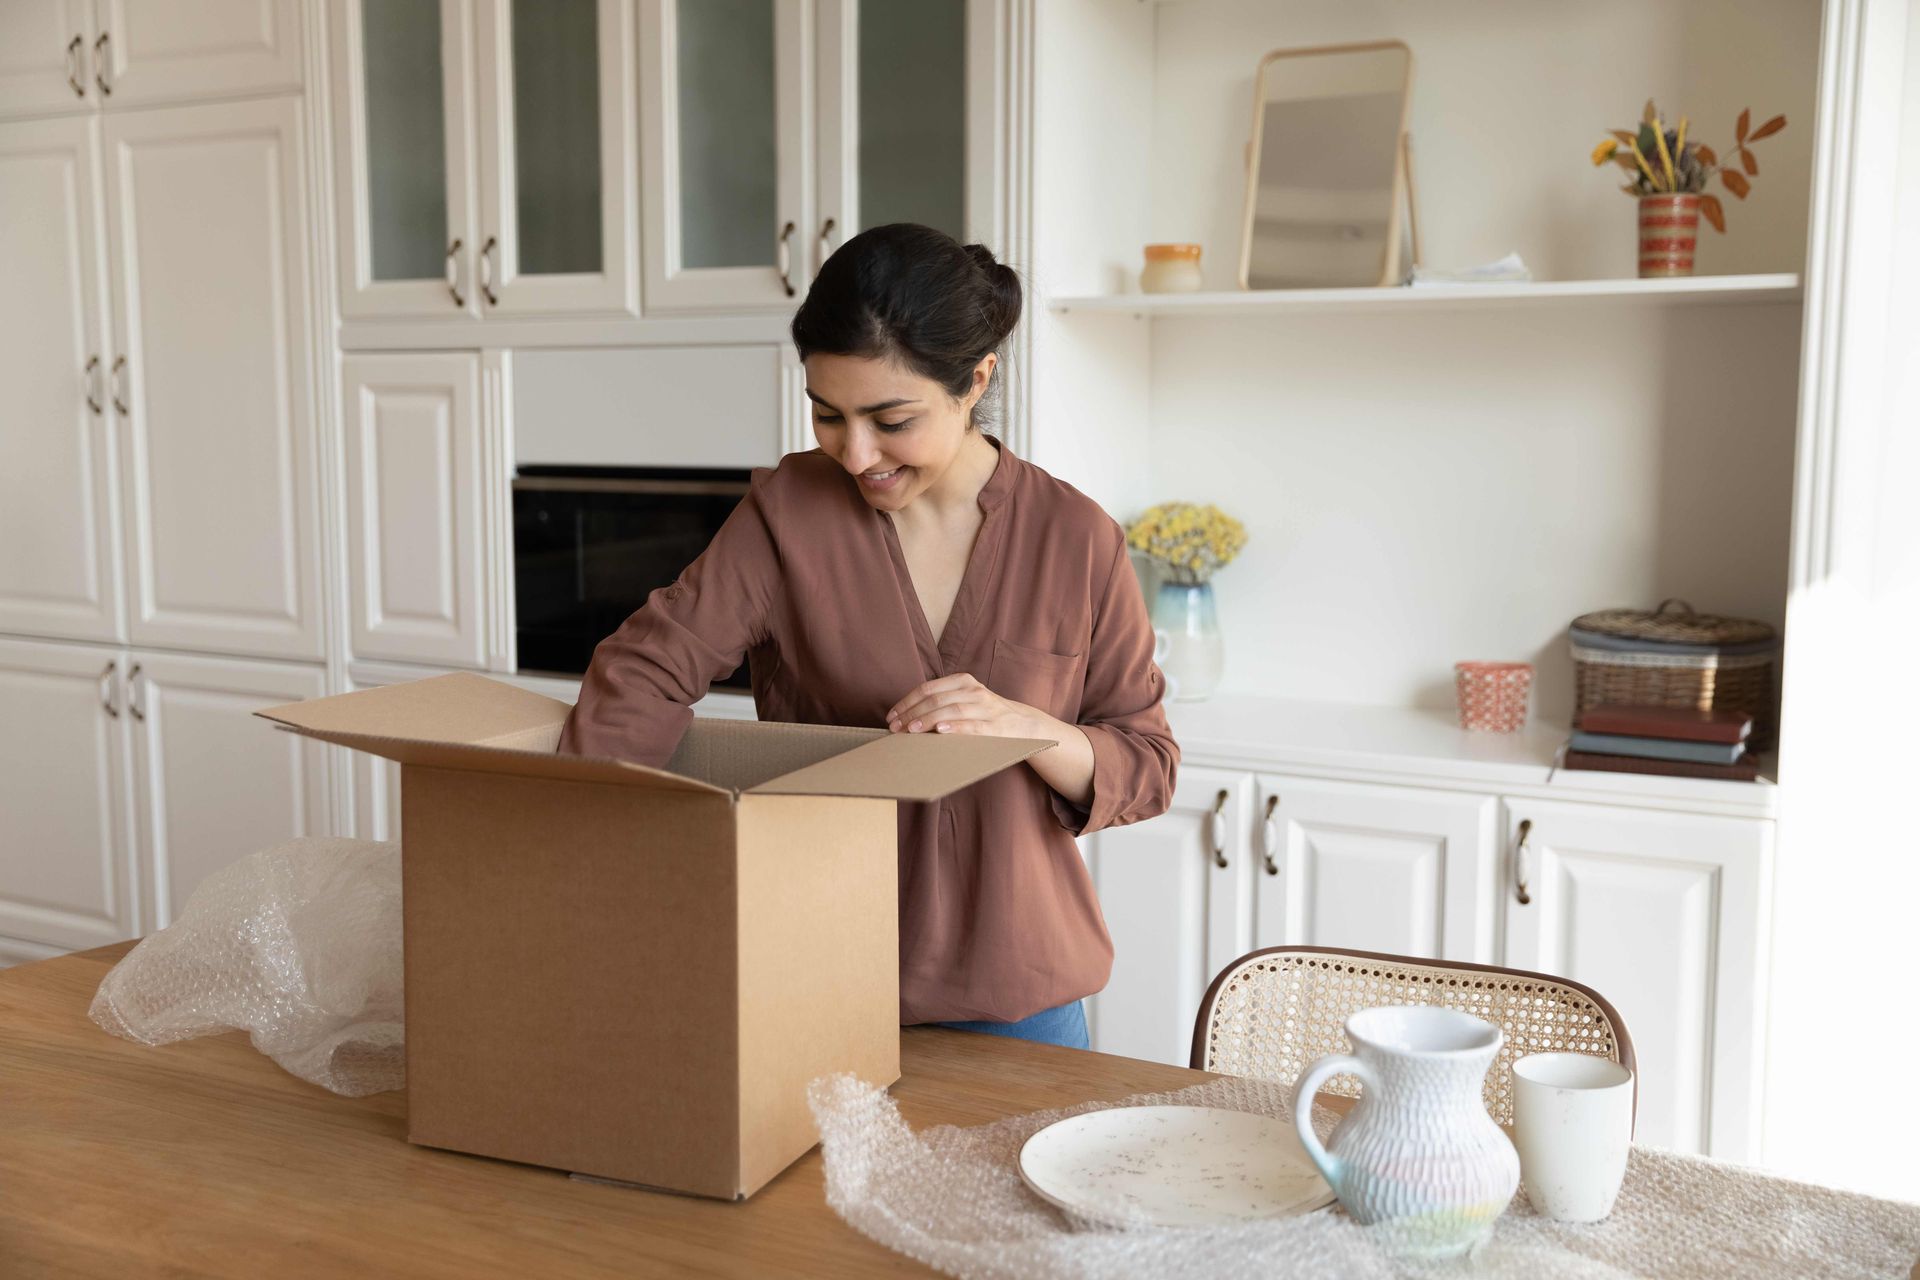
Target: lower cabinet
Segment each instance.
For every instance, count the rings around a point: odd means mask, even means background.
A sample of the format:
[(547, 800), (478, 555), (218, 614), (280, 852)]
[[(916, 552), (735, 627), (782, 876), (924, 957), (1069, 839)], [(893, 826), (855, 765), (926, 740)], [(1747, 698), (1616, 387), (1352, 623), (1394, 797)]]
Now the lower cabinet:
[(254, 850), (289, 837), (330, 831), (326, 759), (318, 744), (280, 733), (251, 713), (262, 706), (317, 694), (325, 683), (319, 667), (144, 652), (94, 646), (0, 640), (0, 780), (0, 924), (0, 963), (12, 963), (116, 941), (166, 926), (205, 876)]
[(1736, 1159), (1754, 1157), (1766, 956), (1764, 927), (1773, 824), (1769, 821), (1401, 786), (1341, 782), (1187, 766), (1170, 812), (1151, 821), (1098, 833), (1083, 842), (1116, 950), (1111, 981), (1089, 1004), (1095, 1050), (1184, 1065), (1199, 1002), (1214, 973), (1254, 946), (1311, 945), (1501, 965), (1565, 976), (1594, 988), (1617, 1006), (1635, 1043), (1640, 1075), (1638, 1138), (1654, 1145)]
[(1505, 803), (1510, 864), (1503, 890), (1507, 965), (1569, 977), (1595, 988), (1616, 1007), (1626, 1024), (1639, 1060), (1638, 1138), (1656, 1145), (1738, 1159), (1756, 1155), (1766, 965), (1765, 888), (1770, 876), (1773, 824), (1768, 821), (1646, 811), (1516, 798)]

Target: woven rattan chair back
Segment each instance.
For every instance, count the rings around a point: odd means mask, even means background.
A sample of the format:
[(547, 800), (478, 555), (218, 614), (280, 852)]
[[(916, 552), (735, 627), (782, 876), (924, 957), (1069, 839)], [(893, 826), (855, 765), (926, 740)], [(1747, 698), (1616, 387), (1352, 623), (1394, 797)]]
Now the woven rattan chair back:
[[(1567, 1051), (1591, 1054), (1635, 1068), (1633, 1045), (1619, 1013), (1598, 993), (1570, 980), (1520, 970), (1320, 947), (1281, 947), (1254, 951), (1229, 964), (1212, 982), (1197, 1016), (1190, 1063), (1195, 1069), (1292, 1084), (1317, 1057), (1353, 1052), (1343, 1028), (1347, 1017), (1364, 1008), (1393, 1005), (1432, 1005), (1469, 1012), (1501, 1027), (1504, 1042), (1483, 1086), (1486, 1107), (1498, 1124), (1512, 1124), (1512, 1062), (1529, 1054)], [(1357, 1077), (1339, 1074), (1323, 1086), (1330, 1094), (1356, 1096), (1361, 1091)]]

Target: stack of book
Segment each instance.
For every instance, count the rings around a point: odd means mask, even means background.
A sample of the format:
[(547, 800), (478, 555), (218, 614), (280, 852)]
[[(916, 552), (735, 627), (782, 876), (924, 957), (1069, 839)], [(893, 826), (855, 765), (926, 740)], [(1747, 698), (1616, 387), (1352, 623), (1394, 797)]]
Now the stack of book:
[(1748, 781), (1756, 779), (1759, 769), (1757, 759), (1747, 753), (1746, 744), (1753, 725), (1750, 714), (1729, 710), (1699, 710), (1644, 706), (1600, 705), (1579, 714), (1563, 767), (1569, 769), (1625, 772)]

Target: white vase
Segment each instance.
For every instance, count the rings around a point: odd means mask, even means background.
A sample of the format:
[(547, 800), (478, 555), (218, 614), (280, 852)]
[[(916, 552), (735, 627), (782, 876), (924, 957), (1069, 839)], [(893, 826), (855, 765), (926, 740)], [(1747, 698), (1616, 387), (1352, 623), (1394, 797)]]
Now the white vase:
[[(1513, 1145), (1485, 1109), (1481, 1086), (1504, 1037), (1498, 1027), (1472, 1015), (1441, 1008), (1405, 1006), (1363, 1010), (1347, 1020), (1346, 1032), (1357, 1053), (1320, 1058), (1307, 1069), (1296, 1086), (1295, 1119), (1304, 1146), (1351, 1217), (1364, 1224), (1392, 1222), (1403, 1228), (1402, 1247), (1430, 1258), (1463, 1254), (1484, 1237), (1511, 1200), (1519, 1182), (1519, 1161)], [(1362, 1080), (1363, 1094), (1323, 1147), (1310, 1126), (1314, 1092), (1328, 1076), (1350, 1072)]]

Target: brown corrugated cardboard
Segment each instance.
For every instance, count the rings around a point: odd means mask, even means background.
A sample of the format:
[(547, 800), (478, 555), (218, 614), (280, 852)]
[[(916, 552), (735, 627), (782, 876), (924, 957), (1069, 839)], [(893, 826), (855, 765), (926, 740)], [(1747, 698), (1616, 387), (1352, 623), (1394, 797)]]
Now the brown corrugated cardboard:
[(936, 799), (1052, 745), (1028, 740), (888, 734), (880, 730), (695, 720), (666, 769), (553, 754), (568, 706), (478, 675), (457, 675), (276, 707), (258, 713), (294, 731), (401, 761), (409, 1138), (414, 1142), (727, 1199), (752, 1194), (815, 1142), (803, 1091), (813, 1077), (841, 1070), (886, 1083), (898, 1078), (896, 799)]

